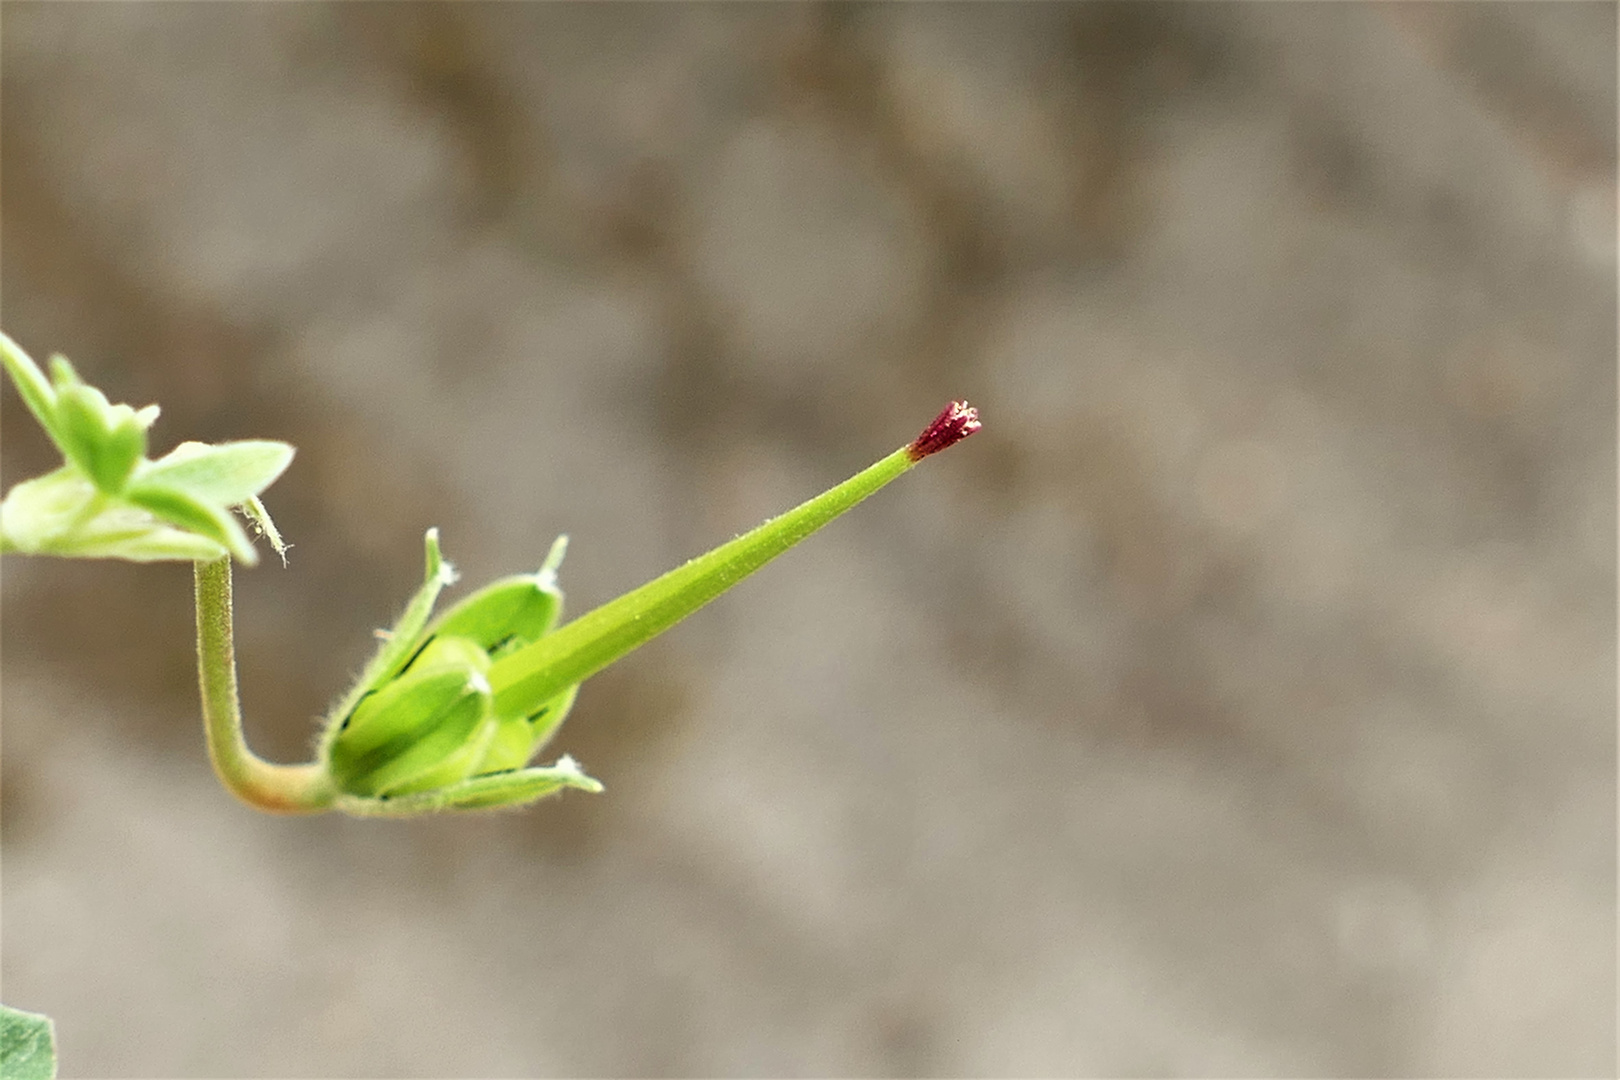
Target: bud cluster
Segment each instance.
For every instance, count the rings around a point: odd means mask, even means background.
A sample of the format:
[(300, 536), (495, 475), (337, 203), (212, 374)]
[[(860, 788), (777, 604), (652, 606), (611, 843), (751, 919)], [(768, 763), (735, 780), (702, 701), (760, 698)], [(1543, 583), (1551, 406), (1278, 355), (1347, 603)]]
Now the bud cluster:
[(352, 813), (387, 815), (525, 802), (568, 785), (593, 790), (600, 787), (566, 758), (547, 770), (524, 768), (560, 725), (574, 700), (578, 685), (570, 686), (545, 701), (498, 712), (487, 674), (494, 661), (550, 633), (560, 617), (563, 599), (555, 574), (567, 545), (560, 537), (539, 572), (502, 578), (465, 598), (424, 627), (439, 589), (454, 577), (439, 555), (436, 532), (429, 532), (427, 580), (355, 689), (335, 709), (321, 747), (321, 759), (340, 795), (340, 807)]

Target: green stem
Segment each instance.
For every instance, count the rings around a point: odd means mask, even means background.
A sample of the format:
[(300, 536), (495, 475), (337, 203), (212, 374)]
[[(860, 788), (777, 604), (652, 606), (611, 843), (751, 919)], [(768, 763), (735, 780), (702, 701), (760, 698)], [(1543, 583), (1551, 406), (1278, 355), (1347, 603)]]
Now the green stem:
[(888, 456), (834, 488), (565, 625), (492, 665), (489, 676), (498, 716), (526, 712), (600, 670), (668, 628), (913, 467), (920, 458), (914, 444)]
[(209, 562), (194, 563), (199, 677), (206, 735), (211, 762), (222, 783), (242, 801), (260, 810), (281, 813), (316, 813), (330, 809), (336, 795), (323, 768), (317, 763), (278, 765), (262, 760), (247, 747), (242, 730), (233, 643), (232, 584), (230, 556)]

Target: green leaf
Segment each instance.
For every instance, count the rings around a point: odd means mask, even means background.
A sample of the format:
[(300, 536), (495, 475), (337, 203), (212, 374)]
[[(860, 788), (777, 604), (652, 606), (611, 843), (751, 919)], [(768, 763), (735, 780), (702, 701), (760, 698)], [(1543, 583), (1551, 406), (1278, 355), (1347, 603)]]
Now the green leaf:
[(0, 1080), (55, 1080), (57, 1069), (53, 1021), (44, 1015), (25, 1012), (0, 1005)]
[(156, 463), (146, 459), (147, 432), (161, 411), (155, 404), (139, 409), (109, 402), (101, 391), (85, 383), (65, 356), (51, 356), (48, 377), (13, 340), (0, 332), (0, 359), (27, 405), (65, 457), (65, 470), (16, 485), (0, 504), (0, 551), (78, 557), (112, 557), (140, 561), (179, 559), (211, 561), (229, 553), (248, 566), (259, 558), (242, 526), (226, 510), (239, 505), (284, 559), (286, 547), (257, 496), (287, 468), (294, 452), (288, 444), (266, 440), (246, 440), (213, 446), (187, 441)]
[(15, 485), (0, 504), (0, 536), (7, 549), (26, 554), (89, 558), (118, 558), (140, 562), (173, 560), (212, 561), (228, 553), (220, 543), (159, 521), (149, 511), (103, 495), (77, 468), (65, 465), (51, 473)]
[(249, 566), (257, 564), (258, 555), (244, 529), (225, 508), (202, 501), (185, 490), (142, 482), (130, 486), (123, 495), (131, 503), (151, 512), (155, 517), (181, 529), (212, 540), (227, 550), (241, 562)]
[(233, 507), (248, 502), (275, 481), (289, 465), (295, 453), (294, 448), (283, 442), (268, 440), (243, 440), (212, 445), (191, 441), (183, 442), (162, 458), (143, 464), (137, 471), (136, 482), (184, 490), (200, 501), (221, 507)]
[(36, 363), (7, 335), (0, 333), (0, 364), (4, 365), (25, 404), (58, 449), (63, 450), (55, 414), (56, 398), (54, 390)]
[(68, 359), (60, 353), (56, 353), (49, 358), (48, 365), (52, 385), (58, 393), (67, 387), (85, 385), (81, 377), (77, 374), (76, 370)]
[(603, 789), (600, 782), (582, 773), (573, 759), (565, 756), (556, 766), (517, 770), (513, 772), (475, 778), (440, 792), (444, 809), (465, 810), (521, 807), (568, 788), (599, 794)]
[(109, 425), (102, 443), (98, 448), (95, 479), (104, 491), (115, 492), (122, 488), (140, 462), (144, 460), (147, 447), (147, 430), (134, 410), (126, 405), (113, 405), (108, 411), (107, 417)]
[(98, 389), (79, 383), (68, 383), (57, 388), (57, 419), (66, 457), (88, 475), (104, 493), (117, 494), (145, 453), (146, 433), (129, 405), (112, 406)]
[(26, 553), (50, 553), (56, 542), (94, 517), (100, 505), (106, 503), (92, 483), (75, 467), (64, 465), (51, 473), (15, 485), (0, 506), (0, 530), (19, 551)]
[(228, 554), (224, 548), (201, 536), (156, 522), (125, 530), (116, 527), (116, 521), (137, 512), (131, 508), (117, 508), (96, 518), (95, 530), (61, 549), (41, 553), (65, 557), (105, 559), (114, 558), (136, 562), (177, 561), (214, 561)]

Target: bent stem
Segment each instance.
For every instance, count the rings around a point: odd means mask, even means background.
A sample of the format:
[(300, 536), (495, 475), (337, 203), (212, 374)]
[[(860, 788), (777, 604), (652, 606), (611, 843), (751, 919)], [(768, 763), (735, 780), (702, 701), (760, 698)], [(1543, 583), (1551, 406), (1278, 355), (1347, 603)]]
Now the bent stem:
[(231, 558), (227, 556), (217, 560), (194, 562), (199, 678), (208, 751), (216, 773), (226, 788), (248, 805), (264, 811), (289, 814), (316, 813), (331, 809), (336, 794), (320, 764), (278, 765), (261, 759), (247, 747), (242, 729), (233, 641), (232, 586)]

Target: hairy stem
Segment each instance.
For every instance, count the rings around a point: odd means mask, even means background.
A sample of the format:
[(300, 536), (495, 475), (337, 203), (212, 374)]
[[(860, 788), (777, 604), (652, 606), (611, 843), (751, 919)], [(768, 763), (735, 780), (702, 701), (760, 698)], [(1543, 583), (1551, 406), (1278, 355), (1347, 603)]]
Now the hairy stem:
[(293, 814), (321, 812), (330, 809), (336, 795), (320, 764), (278, 765), (260, 759), (247, 747), (242, 729), (233, 641), (232, 586), (231, 560), (229, 556), (210, 562), (194, 563), (199, 677), (207, 743), (213, 767), (224, 786), (249, 806), (269, 812)]

